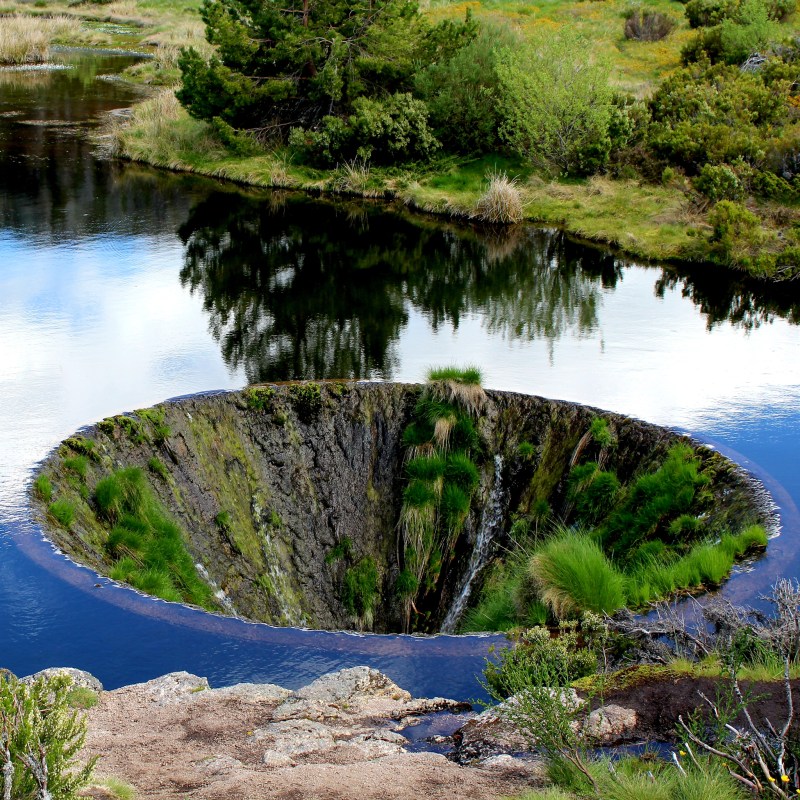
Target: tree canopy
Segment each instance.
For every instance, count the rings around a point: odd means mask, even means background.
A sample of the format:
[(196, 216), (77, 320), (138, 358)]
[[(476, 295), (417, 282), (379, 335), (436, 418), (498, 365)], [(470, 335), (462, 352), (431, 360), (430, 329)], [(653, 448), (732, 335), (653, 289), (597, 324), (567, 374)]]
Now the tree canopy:
[(207, 62), (192, 48), (184, 51), (179, 62), (184, 84), (177, 96), (193, 116), (202, 119), (220, 118), (234, 127), (280, 132), (287, 127), (315, 127), (323, 117), (347, 112), (355, 97), (390, 94), (407, 89), (424, 34), (416, 0), (205, 0), (201, 13), (207, 28), (207, 39), (217, 47), (217, 55)]

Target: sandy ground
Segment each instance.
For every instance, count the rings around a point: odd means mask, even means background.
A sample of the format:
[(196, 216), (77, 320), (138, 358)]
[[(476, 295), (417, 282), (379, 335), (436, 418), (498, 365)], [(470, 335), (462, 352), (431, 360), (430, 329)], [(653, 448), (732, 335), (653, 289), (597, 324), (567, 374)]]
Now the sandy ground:
[[(458, 765), (435, 753), (404, 753), (397, 729), (412, 719), (419, 704), (392, 684), (385, 692), (299, 698), (295, 695), (272, 697), (261, 687), (226, 690), (201, 690), (189, 683), (172, 692), (151, 682), (100, 694), (100, 703), (87, 713), (89, 731), (84, 754), (100, 756), (96, 773), (120, 779), (134, 786), (138, 798), (161, 798), (173, 800), (252, 800), (318, 798), (378, 799), (421, 798), (439, 799), (508, 797), (529, 788), (536, 779), (528, 768), (506, 764), (478, 767)], [(94, 787), (86, 796), (97, 798), (107, 797), (103, 790)]]

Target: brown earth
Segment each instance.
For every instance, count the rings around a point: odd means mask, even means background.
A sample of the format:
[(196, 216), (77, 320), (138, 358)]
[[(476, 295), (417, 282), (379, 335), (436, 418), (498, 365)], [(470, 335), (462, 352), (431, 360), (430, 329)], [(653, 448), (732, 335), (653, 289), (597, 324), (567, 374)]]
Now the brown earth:
[[(100, 755), (96, 774), (116, 777), (134, 786), (137, 798), (180, 800), (299, 800), (303, 798), (369, 800), (424, 797), (436, 800), (505, 798), (530, 787), (537, 777), (532, 768), (503, 758), (500, 764), (477, 767), (460, 766), (435, 753), (410, 753), (403, 751), (400, 730), (428, 710), (461, 707), (443, 699), (417, 701), (379, 673), (362, 667), (327, 676), (294, 694), (273, 686), (244, 685), (210, 691), (205, 680), (179, 673), (146, 683), (101, 693), (99, 703), (87, 712), (88, 734), (84, 756)], [(103, 798), (111, 796), (98, 786), (88, 790), (86, 797)]]

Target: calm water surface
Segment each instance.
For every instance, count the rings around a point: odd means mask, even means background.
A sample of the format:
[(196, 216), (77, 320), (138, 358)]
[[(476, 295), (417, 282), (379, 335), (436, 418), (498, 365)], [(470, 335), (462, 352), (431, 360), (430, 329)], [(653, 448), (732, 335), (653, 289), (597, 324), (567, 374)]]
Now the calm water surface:
[(33, 467), (61, 438), (99, 418), (193, 392), (243, 386), (247, 381), (334, 377), (420, 381), (431, 364), (475, 362), (483, 368), (488, 386), (580, 401), (689, 431), (733, 455), (767, 482), (782, 510), (783, 530), (762, 561), (729, 581), (724, 591), (738, 601), (752, 601), (780, 575), (800, 575), (800, 469), (800, 290), (764, 289), (729, 280), (709, 269), (686, 274), (627, 263), (552, 232), (529, 229), (494, 235), (364, 203), (311, 202), (293, 195), (239, 191), (218, 183), (103, 160), (85, 140), (105, 113), (133, 102), (133, 91), (111, 77), (124, 59), (65, 56), (69, 69), (47, 72), (0, 71), (0, 609), (0, 663), (20, 674), (60, 663), (89, 669), (111, 687), (181, 668), (208, 676), (214, 686), (247, 679), (298, 686), (328, 670), (361, 663), (376, 665), (414, 692), (469, 698), (481, 694), (475, 679), (492, 637), (370, 637), (271, 628), (212, 616), (138, 596), (54, 555), (29, 520), (25, 497)]

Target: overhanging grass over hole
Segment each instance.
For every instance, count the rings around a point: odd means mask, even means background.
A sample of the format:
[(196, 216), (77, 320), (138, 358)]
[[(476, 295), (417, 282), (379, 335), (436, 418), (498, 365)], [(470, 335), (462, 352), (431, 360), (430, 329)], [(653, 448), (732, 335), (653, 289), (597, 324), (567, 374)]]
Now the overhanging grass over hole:
[[(244, 392), (194, 397), (108, 420), (67, 440), (44, 464), (30, 495), (49, 534), (66, 553), (108, 575), (163, 597), (215, 608), (215, 594), (221, 588), (240, 615), (278, 624), (337, 629), (438, 631), (472, 571), (472, 591), (464, 625), (470, 629), (507, 629), (579, 614), (585, 607), (611, 611), (618, 602), (637, 607), (673, 591), (698, 591), (723, 581), (734, 561), (764, 545), (768, 516), (753, 485), (725, 458), (661, 428), (568, 403), (482, 389), (467, 369), (434, 370), (426, 386), (319, 382), (252, 387)], [(446, 449), (436, 435), (436, 421), (450, 419)], [(476, 542), (491, 528), (480, 555)]]

